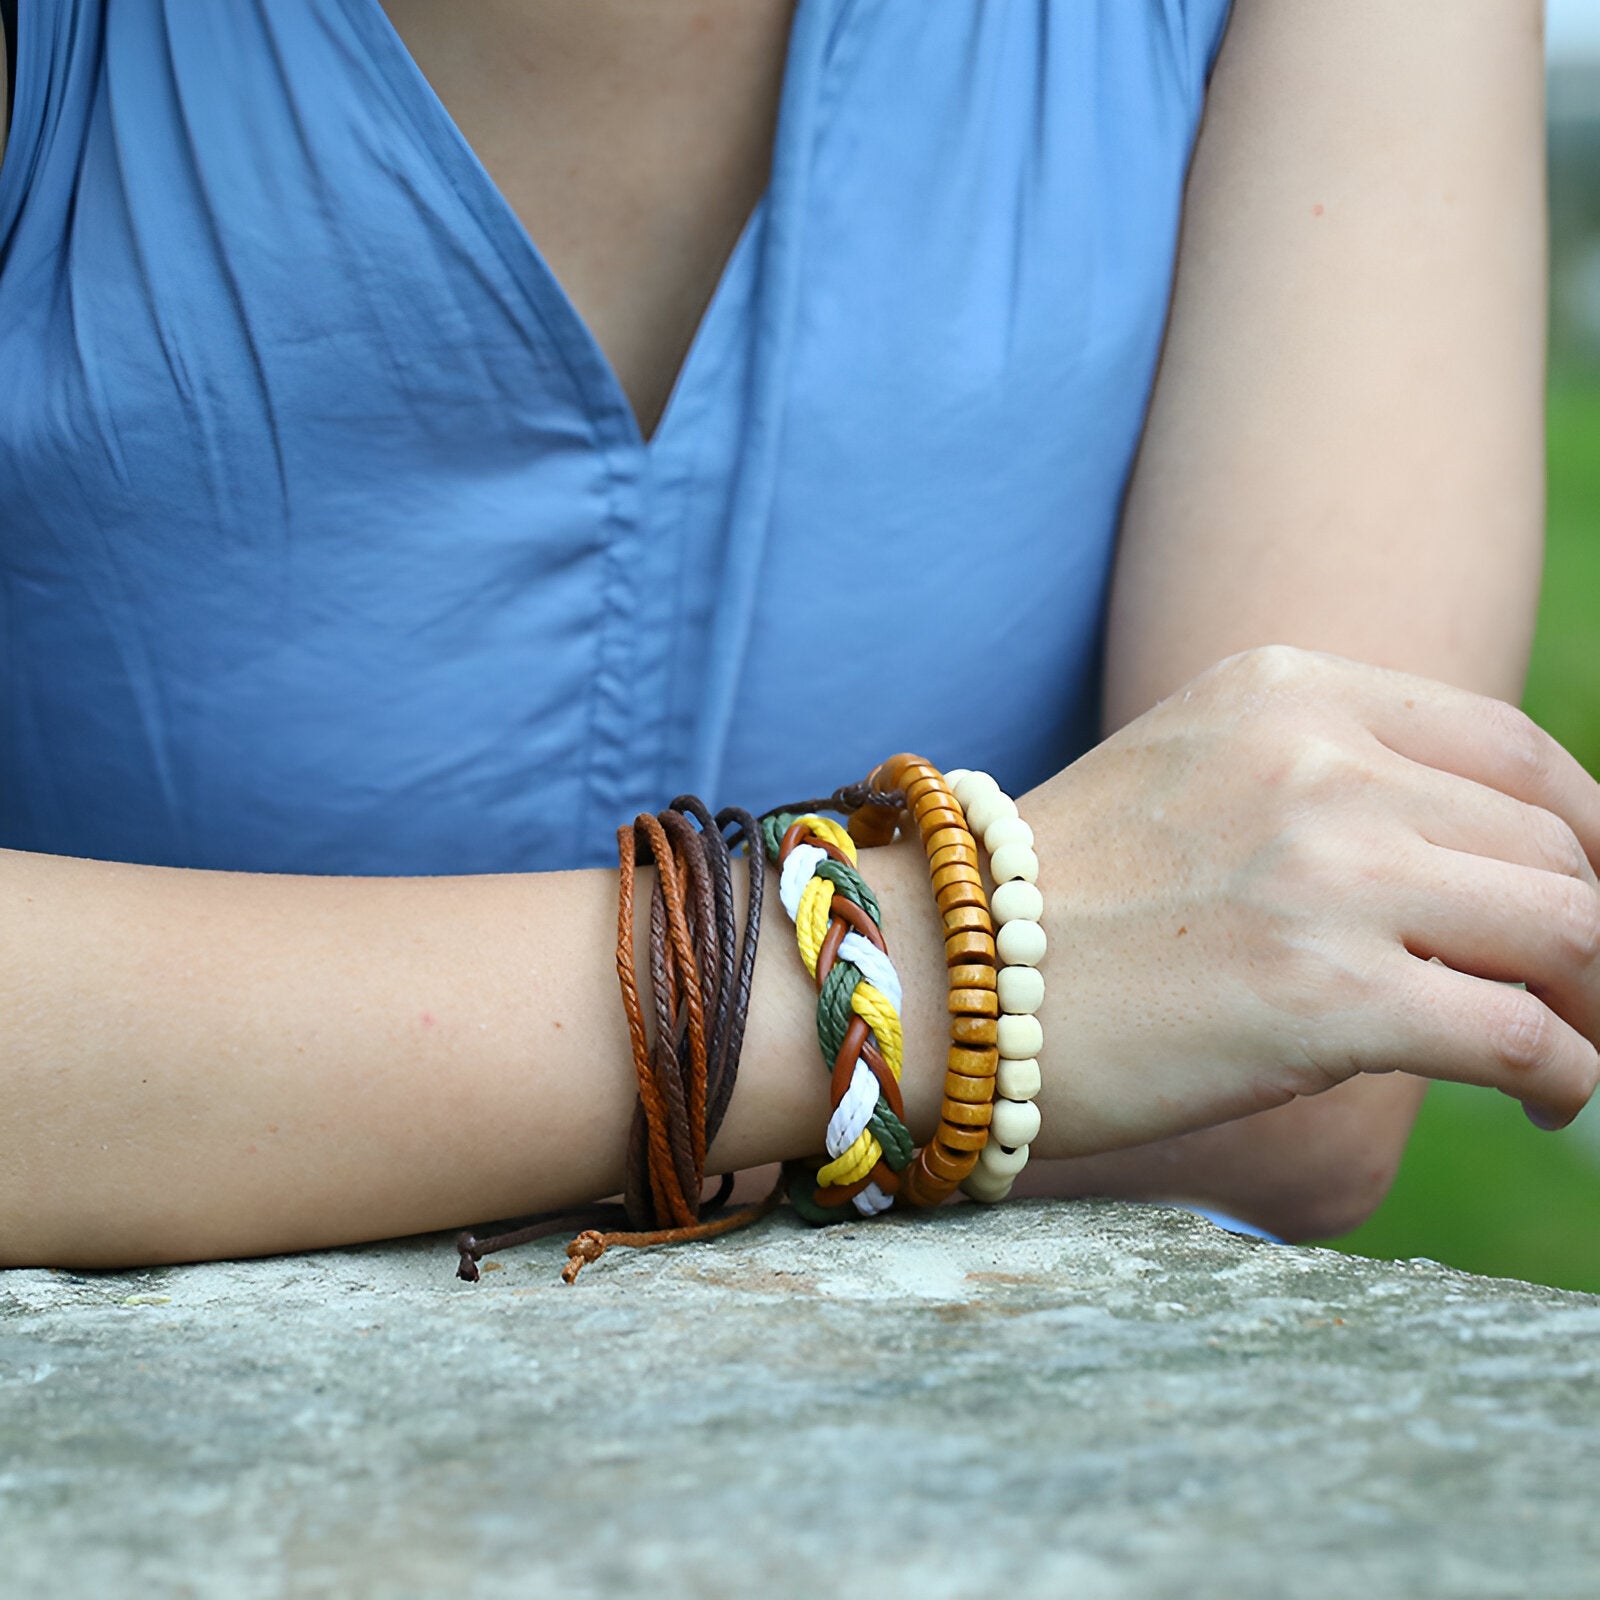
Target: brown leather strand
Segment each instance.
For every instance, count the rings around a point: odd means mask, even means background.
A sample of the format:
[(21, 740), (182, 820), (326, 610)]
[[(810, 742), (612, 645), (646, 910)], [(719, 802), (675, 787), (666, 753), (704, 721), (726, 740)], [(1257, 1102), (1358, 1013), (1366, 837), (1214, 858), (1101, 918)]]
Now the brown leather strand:
[[(697, 796), (679, 796), (658, 818), (642, 814), (618, 832), (620, 870), (616, 961), (639, 1092), (628, 1136), (622, 1218), (615, 1205), (540, 1214), (513, 1231), (481, 1240), (468, 1231), (458, 1236), (459, 1276), (476, 1282), (480, 1256), (577, 1224), (584, 1229), (569, 1246), (564, 1281), (573, 1282), (582, 1266), (612, 1245), (640, 1246), (713, 1236), (759, 1219), (782, 1199), (781, 1182), (765, 1200), (727, 1216), (699, 1220), (724, 1205), (733, 1187), (733, 1174), (724, 1174), (712, 1199), (702, 1200), (705, 1160), (732, 1097), (746, 1022), (760, 923), (765, 870), (757, 822), (749, 813), (727, 807), (714, 818)], [(652, 988), (647, 1012), (638, 990), (634, 902), (637, 865), (655, 864), (646, 967)], [(723, 833), (731, 826), (751, 857), (744, 939), (738, 938), (729, 843)], [(599, 1232), (612, 1219), (627, 1220), (629, 1231)]]
[[(780, 1203), (786, 1192), (787, 1178), (781, 1173), (774, 1187), (763, 1199), (726, 1216), (687, 1227), (645, 1232), (618, 1232), (604, 1233), (590, 1229), (582, 1232), (567, 1245), (567, 1253), (570, 1259), (562, 1274), (564, 1283), (573, 1284), (585, 1262), (597, 1260), (611, 1246), (645, 1247), (657, 1244), (683, 1242), (713, 1237), (753, 1223), (766, 1215)], [(727, 1176), (727, 1186), (731, 1190), (732, 1174)]]

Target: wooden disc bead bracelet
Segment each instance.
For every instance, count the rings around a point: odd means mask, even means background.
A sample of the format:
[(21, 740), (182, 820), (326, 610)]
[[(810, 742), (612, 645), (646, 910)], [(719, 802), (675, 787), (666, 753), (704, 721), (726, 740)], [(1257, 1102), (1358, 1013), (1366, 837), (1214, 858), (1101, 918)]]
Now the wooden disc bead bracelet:
[(998, 931), (998, 1072), (989, 1140), (961, 1187), (969, 1197), (990, 1204), (1005, 1198), (1025, 1164), (1042, 1120), (1034, 1101), (1041, 1088), (1040, 1057), (1044, 1035), (1037, 1015), (1044, 999), (1044, 980), (1038, 969), (1047, 948), (1042, 922), (1043, 898), (1037, 886), (1039, 866), (1030, 826), (1019, 817), (1016, 804), (988, 773), (956, 770), (945, 776), (974, 834), (982, 837), (995, 887), (989, 903)]
[(866, 782), (873, 791), (903, 791), (904, 803), (899, 813), (879, 805), (852, 811), (848, 831), (862, 846), (889, 842), (905, 814), (914, 820), (927, 858), (930, 877), (944, 929), (951, 1035), (938, 1128), (900, 1178), (899, 1199), (918, 1208), (941, 1204), (971, 1175), (989, 1138), (999, 1061), (999, 1005), (997, 953), (993, 924), (980, 872), (978, 847), (961, 806), (940, 770), (913, 754), (898, 754), (874, 770)]

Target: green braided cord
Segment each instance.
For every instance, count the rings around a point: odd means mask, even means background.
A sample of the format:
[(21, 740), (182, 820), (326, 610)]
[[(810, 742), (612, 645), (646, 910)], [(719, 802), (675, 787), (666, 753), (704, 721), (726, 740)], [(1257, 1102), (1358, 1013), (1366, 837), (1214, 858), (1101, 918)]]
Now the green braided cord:
[(898, 1173), (908, 1166), (914, 1153), (914, 1145), (909, 1131), (891, 1109), (880, 1091), (877, 1106), (867, 1125), (882, 1148), (882, 1158), (890, 1170)]
[(774, 864), (778, 863), (782, 838), (800, 814), (783, 812), (764, 816), (760, 820), (759, 825), (763, 843), (768, 857)]
[[(818, 991), (817, 1020), (819, 1041), (826, 1066), (832, 1070), (854, 1013), (850, 1004), (857, 984), (864, 981), (858, 968), (846, 959), (837, 960)], [(860, 1214), (850, 1205), (824, 1207), (815, 1202), (816, 1175), (827, 1158), (785, 1163), (789, 1202), (804, 1220), (818, 1226), (855, 1218)], [(877, 1104), (866, 1126), (880, 1146), (885, 1165), (896, 1174), (906, 1169), (914, 1154), (914, 1143), (908, 1130), (880, 1092)], [(813, 874), (828, 878), (838, 892), (865, 912), (880, 929), (883, 916), (877, 898), (853, 865), (828, 858), (818, 863)], [(763, 846), (769, 859), (778, 865), (782, 838), (797, 819), (810, 813), (780, 812), (761, 817), (759, 824)]]
[(849, 961), (841, 960), (835, 963), (818, 992), (817, 1015), (818, 1038), (825, 1064), (831, 1071), (843, 1046), (846, 1033), (853, 1015), (851, 1001), (855, 989), (862, 980), (858, 969)]
[(881, 931), (882, 917), (877, 899), (854, 866), (830, 858), (816, 865), (815, 875), (829, 879), (846, 898), (864, 910)]
[(785, 1163), (784, 1170), (787, 1180), (787, 1192), (790, 1205), (806, 1221), (815, 1227), (856, 1218), (861, 1214), (849, 1203), (824, 1208), (815, 1201), (816, 1173), (822, 1164), (814, 1161)]

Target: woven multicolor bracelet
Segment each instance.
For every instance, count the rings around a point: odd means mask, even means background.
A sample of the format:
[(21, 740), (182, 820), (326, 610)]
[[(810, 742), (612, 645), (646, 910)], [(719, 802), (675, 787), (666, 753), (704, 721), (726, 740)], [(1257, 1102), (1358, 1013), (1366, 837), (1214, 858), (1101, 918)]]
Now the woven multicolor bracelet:
[(916, 755), (899, 754), (875, 769), (866, 781), (871, 791), (904, 793), (899, 814), (868, 806), (852, 812), (849, 825), (851, 836), (864, 845), (888, 842), (906, 811), (914, 818), (927, 857), (932, 885), (944, 926), (951, 1034), (939, 1125), (901, 1179), (900, 1199), (919, 1208), (941, 1204), (971, 1174), (989, 1138), (999, 1056), (999, 1014), (996, 940), (979, 868), (978, 847), (961, 808), (942, 773)]
[(997, 1090), (988, 1142), (961, 1188), (972, 1198), (990, 1204), (1005, 1198), (1026, 1161), (1042, 1120), (1034, 1100), (1041, 1087), (1039, 1059), (1044, 1037), (1037, 1015), (1044, 998), (1044, 979), (1037, 969), (1047, 946), (1042, 922), (1043, 898), (1037, 886), (1039, 866), (1031, 828), (1019, 817), (1017, 805), (988, 773), (957, 770), (945, 775), (974, 833), (983, 837), (994, 885), (990, 909), (999, 928), (996, 943), (1001, 962), (997, 985), (999, 1005)]
[(841, 825), (821, 815), (780, 809), (761, 818), (763, 844), (780, 871), (779, 898), (794, 924), (801, 956), (818, 987), (817, 1024), (822, 1054), (832, 1073), (832, 1111), (825, 1140), (828, 1161), (790, 1163), (790, 1201), (809, 1222), (830, 1222), (849, 1214), (847, 1202), (861, 1215), (874, 1215), (890, 1206), (913, 1152), (899, 1085), (903, 1054), (902, 985), (885, 948), (878, 902), (859, 874), (856, 844)]

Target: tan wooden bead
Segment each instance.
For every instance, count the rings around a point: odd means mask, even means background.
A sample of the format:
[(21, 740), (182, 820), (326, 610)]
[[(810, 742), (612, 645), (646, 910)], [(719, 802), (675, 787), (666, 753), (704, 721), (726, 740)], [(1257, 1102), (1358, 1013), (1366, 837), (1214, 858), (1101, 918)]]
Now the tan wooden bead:
[(983, 836), (991, 825), (998, 821), (1015, 817), (1018, 813), (1015, 801), (998, 790), (992, 794), (984, 793), (976, 797), (971, 805), (965, 807), (967, 821), (975, 835)]
[(947, 933), (945, 941), (947, 966), (979, 961), (993, 965), (996, 959), (995, 937), (990, 932), (964, 932), (953, 934)]
[(990, 1138), (1003, 1146), (1013, 1148), (1030, 1145), (1041, 1127), (1041, 1113), (1032, 1101), (1015, 1101), (1001, 1097), (993, 1102)]
[(897, 825), (897, 814), (891, 806), (870, 806), (861, 809), (850, 817), (847, 828), (851, 838), (862, 848), (872, 848), (889, 843), (894, 837)]
[(1009, 1195), (1015, 1179), (997, 1175), (982, 1167), (981, 1161), (960, 1185), (963, 1192), (976, 1201), (985, 1204), (997, 1204)]
[[(978, 867), (969, 864), (956, 862), (930, 868), (930, 880), (936, 897), (949, 887), (970, 887), (982, 895), (982, 878)], [(983, 903), (987, 904), (986, 897)]]
[(998, 1050), (995, 1046), (975, 1047), (952, 1043), (947, 1052), (947, 1072), (976, 1077), (995, 1077), (999, 1064)]
[(992, 1118), (993, 1102), (988, 1100), (977, 1103), (966, 1102), (955, 1100), (946, 1095), (941, 1104), (941, 1119), (954, 1124), (966, 1126), (988, 1127)]
[(967, 866), (976, 871), (980, 869), (980, 855), (976, 846), (964, 843), (946, 844), (929, 856), (929, 873), (935, 873), (944, 867), (957, 864)]
[(1000, 1004), (998, 992), (992, 989), (978, 989), (952, 988), (948, 995), (947, 1007), (950, 1012), (967, 1016), (998, 1018), (1000, 1014)]
[(1013, 1178), (1026, 1166), (1029, 1153), (1028, 1145), (1007, 1150), (991, 1138), (978, 1155), (977, 1168), (998, 1177)]
[[(997, 942), (998, 950), (1004, 964), (1035, 966), (1043, 959), (1047, 948), (1047, 939), (1042, 925), (1035, 921), (1019, 920), (1004, 924), (1000, 929)], [(950, 944), (947, 937), (947, 955)]]
[(991, 909), (994, 920), (1001, 925), (1014, 921), (1038, 921), (1043, 913), (1043, 895), (1036, 885), (1021, 879), (1014, 879), (998, 884), (991, 898)]
[(958, 809), (951, 805), (935, 799), (925, 799), (924, 803), (913, 810), (919, 829), (925, 838), (942, 829), (964, 827), (964, 819)]
[(963, 828), (948, 826), (939, 829), (930, 835), (924, 836), (925, 851), (930, 858), (939, 850), (947, 846), (959, 844), (971, 847), (973, 842), (970, 831)]
[(944, 915), (946, 937), (964, 932), (973, 931), (993, 936), (993, 925), (986, 907), (958, 907)]
[(979, 769), (964, 773), (951, 789), (964, 810), (968, 810), (980, 795), (1000, 792), (998, 781), (989, 774)]
[(1042, 1027), (1037, 1018), (1031, 1015), (1002, 1015), (998, 1020), (998, 1046), (1002, 1059), (1034, 1059), (1038, 1057), (1043, 1046)]
[(918, 775), (907, 779), (902, 785), (908, 804), (913, 806), (927, 794), (949, 795), (951, 792), (947, 783), (937, 775), (924, 771)]
[(1005, 844), (1018, 843), (1033, 846), (1035, 842), (1033, 831), (1027, 822), (1016, 816), (999, 818), (981, 832), (985, 849), (991, 853)]
[[(958, 879), (935, 887), (935, 897), (941, 913), (971, 907), (981, 907), (987, 911), (987, 897), (980, 882), (962, 881)], [(972, 869), (957, 869), (965, 872)]]
[(1037, 1096), (1042, 1086), (1042, 1077), (1038, 1060), (1023, 1060), (1003, 1059), (998, 1064), (995, 1089), (996, 1095), (1014, 1101), (1031, 1100)]
[(999, 1047), (999, 1019), (958, 1014), (951, 1017), (951, 1037), (954, 1044)]
[(951, 1072), (946, 1074), (944, 1082), (944, 1094), (950, 1098), (966, 1103), (986, 1103), (994, 1100), (996, 1080), (993, 1076), (981, 1077), (971, 1077)]
[(1036, 968), (1024, 966), (1007, 966), (1000, 969), (997, 982), (998, 996), (1001, 1009), (1011, 1014), (1033, 1014), (1038, 1012), (1043, 1002), (1045, 989), (1043, 976)]
[(965, 963), (947, 969), (947, 977), (951, 988), (968, 988), (997, 989), (998, 969), (987, 964)]
[(967, 1152), (949, 1150), (936, 1139), (923, 1148), (923, 1158), (932, 1176), (952, 1186), (967, 1176), (975, 1163), (972, 1155)]
[(1038, 857), (1032, 847), (1020, 844), (1002, 845), (990, 858), (991, 872), (994, 880), (998, 885), (1014, 878), (1036, 883), (1039, 871)]
[(989, 1137), (988, 1129), (976, 1127), (960, 1127), (943, 1122), (939, 1128), (938, 1137), (940, 1142), (952, 1149), (975, 1154), (983, 1148)]

